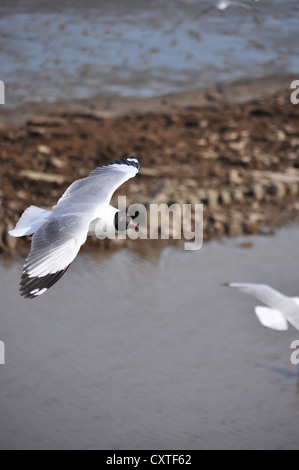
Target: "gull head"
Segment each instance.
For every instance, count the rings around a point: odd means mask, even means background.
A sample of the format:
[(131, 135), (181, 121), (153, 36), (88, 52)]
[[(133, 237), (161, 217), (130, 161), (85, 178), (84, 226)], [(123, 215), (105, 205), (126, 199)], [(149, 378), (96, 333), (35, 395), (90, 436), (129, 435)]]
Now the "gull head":
[(127, 215), (125, 211), (117, 211), (115, 215), (114, 222), (114, 226), (115, 224), (116, 231), (121, 232), (125, 231), (129, 229), (134, 229), (137, 233), (139, 230), (139, 224), (135, 224), (132, 217), (128, 215)]

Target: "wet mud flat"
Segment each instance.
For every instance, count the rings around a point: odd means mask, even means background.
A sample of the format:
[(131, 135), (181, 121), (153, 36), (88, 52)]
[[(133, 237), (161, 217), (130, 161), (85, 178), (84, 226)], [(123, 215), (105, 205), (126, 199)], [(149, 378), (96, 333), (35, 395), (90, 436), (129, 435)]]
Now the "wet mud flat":
[[(205, 95), (205, 100), (195, 99), (196, 91), (191, 101), (189, 94), (156, 99), (155, 105), (149, 106), (149, 100), (120, 110), (109, 112), (100, 106), (70, 107), (61, 105), (46, 107), (43, 113), (35, 113), (22, 122), (2, 122), (0, 130), (0, 256), (9, 257), (16, 253), (26, 256), (29, 248), (29, 240), (12, 238), (7, 233), (15, 224), (22, 212), (31, 204), (46, 208), (52, 207), (73, 180), (87, 176), (95, 167), (111, 162), (124, 154), (137, 155), (141, 164), (141, 173), (117, 191), (112, 203), (117, 203), (116, 195), (127, 195), (127, 204), (140, 203), (148, 206), (152, 203), (204, 204), (204, 240), (241, 234), (270, 233), (272, 228), (299, 220), (299, 107), (291, 103), (289, 90), (252, 98), (242, 103), (238, 100), (227, 100), (225, 93), (215, 90)], [(131, 240), (99, 242), (96, 238), (90, 238), (85, 246), (104, 250), (137, 244)], [(141, 250), (150, 244), (149, 240), (139, 240), (138, 246)]]

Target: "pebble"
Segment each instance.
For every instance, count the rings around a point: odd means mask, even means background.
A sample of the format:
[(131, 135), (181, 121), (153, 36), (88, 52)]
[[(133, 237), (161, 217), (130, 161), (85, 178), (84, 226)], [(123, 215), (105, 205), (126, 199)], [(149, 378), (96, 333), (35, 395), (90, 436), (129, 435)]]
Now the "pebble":
[(229, 222), (228, 227), (228, 232), (227, 230), (228, 235), (233, 237), (236, 236), (243, 234), (243, 228), (241, 223), (237, 221), (233, 220)]
[(257, 233), (259, 226), (259, 224), (253, 222), (247, 221), (245, 222), (244, 223), (244, 232), (247, 234), (252, 234)]
[(288, 193), (293, 196), (296, 196), (298, 193), (298, 183), (292, 183), (288, 185)]
[(209, 189), (207, 192), (207, 199), (208, 205), (210, 209), (217, 208), (218, 206), (219, 195), (217, 191), (213, 189)]
[(62, 175), (46, 173), (35, 171), (27, 170), (23, 170), (20, 172), (20, 176), (24, 177), (30, 180), (38, 181), (42, 181), (52, 183), (62, 184), (66, 181), (66, 177)]
[(286, 140), (286, 135), (284, 131), (280, 130), (278, 130), (276, 134), (277, 135), (277, 139), (281, 142)]
[(49, 146), (45, 145), (41, 145), (43, 144), (39, 145), (38, 145), (37, 149), (39, 153), (47, 155), (51, 153), (51, 150)]
[(264, 198), (265, 192), (263, 186), (260, 184), (255, 184), (252, 188), (252, 193), (256, 200), (260, 201)]
[(242, 183), (243, 179), (240, 174), (238, 170), (232, 169), (229, 172), (229, 178), (230, 182), (235, 184), (237, 185)]
[(276, 182), (276, 183), (271, 186), (270, 185), (269, 192), (270, 194), (275, 195), (275, 196), (277, 199), (281, 199), (285, 197), (286, 193), (286, 186), (281, 182)]
[(220, 237), (225, 235), (227, 233), (226, 226), (226, 225), (220, 222), (216, 221), (213, 225), (213, 232), (216, 237)]
[(239, 202), (243, 202), (244, 200), (244, 192), (240, 189), (234, 189), (232, 192), (232, 196), (234, 201)]
[(229, 191), (225, 189), (224, 189), (220, 191), (219, 200), (220, 204), (222, 204), (226, 206), (231, 204), (232, 200), (231, 199), (231, 195)]
[(66, 166), (66, 162), (64, 160), (60, 160), (62, 159), (56, 157), (52, 157), (51, 160), (50, 160), (53, 166), (60, 169), (60, 168), (64, 168)]

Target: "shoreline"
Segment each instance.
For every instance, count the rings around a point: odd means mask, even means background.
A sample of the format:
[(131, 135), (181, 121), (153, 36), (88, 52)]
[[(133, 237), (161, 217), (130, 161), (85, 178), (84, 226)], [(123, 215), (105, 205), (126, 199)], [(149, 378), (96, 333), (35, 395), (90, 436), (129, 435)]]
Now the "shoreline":
[[(148, 99), (108, 99), (88, 100), (66, 107), (65, 103), (27, 107), (31, 114), (12, 109), (0, 127), (0, 156), (1, 160), (0, 181), (0, 256), (7, 258), (17, 254), (26, 257), (30, 248), (29, 240), (10, 237), (7, 232), (13, 227), (23, 211), (31, 204), (46, 208), (52, 207), (67, 187), (75, 180), (88, 175), (94, 168), (115, 160), (125, 153), (139, 156), (142, 172), (117, 191), (112, 203), (116, 204), (116, 195), (127, 194), (128, 205), (137, 202), (147, 205), (154, 203), (202, 203), (204, 207), (204, 241), (225, 236), (237, 236), (242, 234), (271, 233), (272, 228), (299, 221), (299, 133), (298, 129), (299, 107), (291, 104), (289, 86), (294, 77), (288, 75), (270, 79), (266, 78), (254, 82), (225, 85), (199, 91)], [(146, 252), (151, 247), (161, 247), (183, 241), (163, 240), (148, 240), (100, 241), (91, 237), (86, 244), (87, 248), (96, 247), (99, 252), (124, 247)]]
[(106, 95), (72, 101), (62, 100), (55, 102), (33, 102), (15, 107), (10, 107), (6, 105), (0, 107), (0, 128), (5, 128), (24, 125), (28, 120), (49, 120), (56, 116), (71, 114), (80, 114), (96, 118), (105, 117), (113, 117), (129, 113), (150, 112), (163, 112), (178, 111), (183, 108), (190, 109), (197, 107), (205, 107), (228, 103), (244, 103), (269, 97), (276, 93), (289, 90), (290, 96), (292, 91), (290, 85), (292, 81), (298, 79), (298, 75), (292, 74), (282, 74), (280, 75), (271, 75), (255, 79), (244, 79), (229, 83), (219, 83), (211, 87), (207, 87), (175, 93), (169, 93), (149, 98), (141, 98), (132, 96), (126, 97), (118, 95)]

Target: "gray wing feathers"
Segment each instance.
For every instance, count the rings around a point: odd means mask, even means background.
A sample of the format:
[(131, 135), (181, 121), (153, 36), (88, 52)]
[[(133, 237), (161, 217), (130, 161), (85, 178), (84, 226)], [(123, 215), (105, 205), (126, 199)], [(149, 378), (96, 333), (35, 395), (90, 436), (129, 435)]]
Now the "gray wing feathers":
[(87, 237), (87, 232), (89, 224), (89, 219), (71, 215), (58, 218), (52, 217), (33, 235), (31, 251), (24, 265), (24, 270), (30, 275), (41, 276), (44, 271), (51, 272), (55, 272), (68, 266), (73, 260), (77, 254), (81, 246), (85, 241)]
[(86, 240), (89, 223), (89, 218), (70, 215), (59, 218), (52, 217), (33, 235), (31, 252), (25, 262), (20, 285), (21, 294), (26, 298), (33, 298), (43, 293), (56, 282), (64, 273), (77, 255), (81, 246)]
[(72, 198), (79, 199), (84, 196), (88, 196), (91, 202), (96, 204), (103, 203), (109, 203), (114, 192), (120, 186), (129, 179), (133, 177), (138, 173), (140, 166), (137, 160), (132, 157), (127, 157), (106, 166), (99, 167), (92, 171), (88, 177), (75, 181), (65, 192), (59, 200), (56, 207), (62, 203), (68, 201)]

